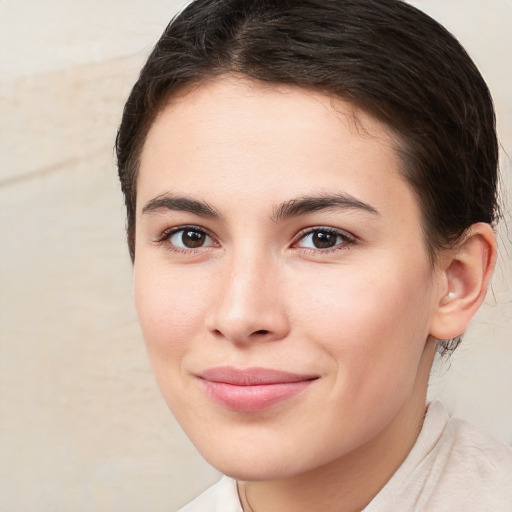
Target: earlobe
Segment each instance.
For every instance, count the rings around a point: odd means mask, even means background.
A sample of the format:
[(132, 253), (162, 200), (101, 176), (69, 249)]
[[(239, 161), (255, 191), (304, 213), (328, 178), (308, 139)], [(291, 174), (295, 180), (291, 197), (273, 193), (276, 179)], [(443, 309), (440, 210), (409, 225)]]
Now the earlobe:
[(430, 335), (438, 339), (451, 339), (463, 334), (469, 323), (480, 307), (485, 297), (494, 268), (496, 259), (496, 242), (494, 233), (490, 225), (483, 223), (476, 223), (469, 229), (463, 241), (455, 250), (443, 256), (440, 271), (442, 275), (436, 307), (431, 324)]

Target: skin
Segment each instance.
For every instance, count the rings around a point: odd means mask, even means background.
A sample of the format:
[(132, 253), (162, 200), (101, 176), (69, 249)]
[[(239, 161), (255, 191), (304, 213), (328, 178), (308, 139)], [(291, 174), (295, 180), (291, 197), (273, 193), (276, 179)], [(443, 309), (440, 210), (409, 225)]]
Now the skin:
[[(136, 257), (134, 267), (135, 302), (151, 362), (165, 400), (192, 441), (207, 460), (219, 470), (239, 480), (244, 509), (258, 511), (360, 510), (375, 496), (406, 457), (418, 435), (424, 415), (428, 377), (435, 350), (433, 335), (443, 334), (438, 312), (449, 289), (449, 263), (431, 266), (422, 236), (420, 212), (414, 193), (402, 177), (393, 134), (384, 125), (344, 101), (294, 87), (258, 85), (235, 77), (224, 77), (183, 92), (163, 109), (149, 132), (141, 157), (137, 199)], [(230, 411), (208, 398), (197, 375), (209, 368), (223, 365), (239, 368), (262, 367), (315, 376), (316, 380), (298, 395), (256, 413)], [(312, 211), (284, 212), (291, 201), (306, 198), (344, 197), (346, 203)], [(317, 227), (317, 235), (327, 227), (339, 231), (332, 248), (315, 248), (313, 235), (303, 230)], [(191, 225), (205, 233), (198, 248), (185, 247), (179, 227)]]

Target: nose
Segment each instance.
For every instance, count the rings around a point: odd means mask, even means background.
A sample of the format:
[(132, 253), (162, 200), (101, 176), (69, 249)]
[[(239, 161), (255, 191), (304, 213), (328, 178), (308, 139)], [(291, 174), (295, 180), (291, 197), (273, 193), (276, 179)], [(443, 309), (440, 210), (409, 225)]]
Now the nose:
[(237, 344), (253, 343), (257, 341), (275, 341), (285, 338), (289, 331), (289, 324), (280, 288), (279, 269), (277, 264), (270, 264), (254, 257), (239, 257), (237, 261), (232, 261), (223, 271), (220, 285), (216, 292), (210, 314), (207, 320), (207, 329), (215, 335)]

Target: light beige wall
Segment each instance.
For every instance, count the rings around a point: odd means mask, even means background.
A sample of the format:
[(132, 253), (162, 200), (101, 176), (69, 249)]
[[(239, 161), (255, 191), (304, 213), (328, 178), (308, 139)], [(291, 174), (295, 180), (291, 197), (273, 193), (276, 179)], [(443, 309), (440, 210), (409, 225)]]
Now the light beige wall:
[[(184, 2), (165, 0), (84, 1), (80, 0), (4, 0), (0, 2), (0, 332), (0, 510), (7, 512), (129, 512), (174, 510), (218, 477), (215, 471), (202, 462), (165, 407), (151, 375), (132, 305), (130, 264), (124, 242), (122, 200), (116, 180), (112, 147), (122, 105), (143, 59), (169, 19)], [(512, 277), (510, 241), (506, 244), (491, 297), (448, 368), (437, 365), (430, 394), (443, 397), (452, 412), (469, 418), (512, 443)], [(413, 2), (445, 23), (465, 44), (488, 80), (496, 101), (500, 136), (505, 150), (512, 156), (512, 39), (510, 34), (511, 0), (420, 0)], [(505, 181), (510, 191), (510, 162), (503, 151), (503, 166), (508, 173)]]

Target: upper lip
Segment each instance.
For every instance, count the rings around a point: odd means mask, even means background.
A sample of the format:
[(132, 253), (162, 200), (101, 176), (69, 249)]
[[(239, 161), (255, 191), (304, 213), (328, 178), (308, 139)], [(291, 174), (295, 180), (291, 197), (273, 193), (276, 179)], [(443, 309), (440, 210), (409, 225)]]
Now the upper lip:
[(318, 378), (318, 376), (309, 374), (299, 374), (286, 371), (257, 367), (236, 368), (227, 366), (221, 366), (207, 369), (200, 373), (198, 377), (208, 381), (222, 383), (241, 386), (252, 386), (301, 382)]

